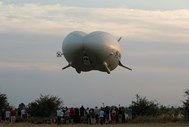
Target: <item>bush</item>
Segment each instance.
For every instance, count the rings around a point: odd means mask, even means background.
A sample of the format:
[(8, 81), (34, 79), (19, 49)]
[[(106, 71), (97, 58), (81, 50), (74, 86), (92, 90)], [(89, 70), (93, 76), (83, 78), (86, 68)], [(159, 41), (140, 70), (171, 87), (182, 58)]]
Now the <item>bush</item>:
[(56, 110), (62, 107), (62, 103), (61, 99), (55, 96), (46, 95), (46, 96), (41, 95), (39, 99), (35, 100), (35, 101), (28, 104), (28, 109), (27, 109), (29, 114), (33, 117), (54, 117), (56, 113)]

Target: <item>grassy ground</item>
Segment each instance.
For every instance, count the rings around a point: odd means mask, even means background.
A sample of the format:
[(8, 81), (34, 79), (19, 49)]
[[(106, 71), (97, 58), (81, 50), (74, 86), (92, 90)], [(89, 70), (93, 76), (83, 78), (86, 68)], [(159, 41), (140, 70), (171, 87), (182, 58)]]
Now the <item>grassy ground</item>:
[(21, 123), (13, 124), (4, 124), (0, 123), (0, 127), (89, 127), (87, 126), (96, 127), (189, 127), (189, 123), (166, 123), (162, 124), (158, 123), (152, 124), (154, 123), (140, 124), (115, 124), (99, 125), (95, 125), (79, 124), (73, 124), (57, 126), (56, 124), (31, 124), (27, 123), (25, 124)]

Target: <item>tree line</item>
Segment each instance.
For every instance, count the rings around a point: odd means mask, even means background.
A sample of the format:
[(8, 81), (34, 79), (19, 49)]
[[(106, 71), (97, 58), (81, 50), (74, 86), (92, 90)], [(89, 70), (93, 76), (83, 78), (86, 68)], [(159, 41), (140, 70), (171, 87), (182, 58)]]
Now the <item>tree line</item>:
[[(168, 106), (164, 106), (160, 104), (156, 101), (150, 100), (137, 94), (136, 96), (136, 100), (132, 101), (129, 107), (122, 107), (125, 109), (132, 108), (132, 118), (131, 122), (174, 122), (184, 120), (188, 121), (189, 119), (189, 89), (184, 90), (184, 96), (187, 98), (183, 101), (182, 102), (182, 106), (178, 107)], [(40, 97), (26, 105), (23, 103), (20, 104), (16, 110), (21, 111), (24, 107), (28, 114), (31, 118), (56, 118), (56, 113), (58, 109), (63, 109), (63, 101), (59, 97), (51, 95), (41, 95)], [(0, 93), (0, 110), (11, 110), (13, 107), (9, 104), (8, 99), (6, 94)]]

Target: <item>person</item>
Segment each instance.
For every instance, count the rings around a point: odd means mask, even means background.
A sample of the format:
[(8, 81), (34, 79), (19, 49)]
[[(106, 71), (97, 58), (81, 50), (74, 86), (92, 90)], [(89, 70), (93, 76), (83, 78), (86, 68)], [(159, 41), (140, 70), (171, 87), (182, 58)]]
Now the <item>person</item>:
[(16, 119), (16, 110), (14, 109), (12, 109), (10, 113), (11, 119), (11, 123), (15, 123)]
[(6, 122), (9, 122), (10, 120), (10, 111), (6, 110), (8, 111), (5, 111), (5, 116)]
[(116, 115), (117, 115), (114, 107), (111, 114), (111, 117), (112, 123), (116, 123)]
[(99, 110), (97, 106), (96, 106), (94, 110), (96, 121), (96, 123), (99, 123)]
[(21, 111), (21, 119), (22, 121), (26, 121), (27, 119), (27, 114), (25, 109), (24, 107)]
[(95, 124), (96, 122), (96, 120), (94, 110), (92, 107), (89, 111), (90, 113), (90, 118), (91, 124)]
[(70, 110), (69, 114), (70, 118), (70, 122), (73, 124), (74, 123), (75, 111), (73, 107), (71, 107)]
[(81, 123), (84, 123), (85, 119), (84, 121), (85, 117), (85, 109), (82, 105), (80, 108), (80, 119)]
[(59, 125), (63, 124), (62, 123), (61, 119), (63, 118), (63, 113), (60, 109), (58, 110), (57, 111), (57, 124)]
[(110, 112), (110, 107), (108, 106), (106, 106), (104, 110), (105, 110), (105, 123), (109, 123), (110, 121), (110, 116), (109, 118)]
[(5, 109), (2, 109), (1, 112), (1, 120), (0, 121), (3, 121), (1, 122), (5, 121)]
[(77, 108), (74, 109), (75, 111), (74, 123), (77, 123), (75, 124), (80, 123), (79, 108), (75, 107)]
[(86, 112), (87, 119), (85, 120), (87, 120), (87, 124), (91, 124), (90, 112), (89, 107), (87, 107)]
[(129, 107), (127, 113), (128, 111), (128, 120), (132, 120), (132, 107)]
[(122, 113), (123, 115), (121, 107), (119, 107), (118, 112), (118, 123), (122, 123)]
[(70, 117), (69, 113), (70, 115), (70, 110), (66, 108), (66, 110), (64, 116), (64, 123), (66, 124), (70, 122)]
[(104, 122), (104, 119), (105, 113), (102, 107), (99, 113), (100, 121), (101, 126)]

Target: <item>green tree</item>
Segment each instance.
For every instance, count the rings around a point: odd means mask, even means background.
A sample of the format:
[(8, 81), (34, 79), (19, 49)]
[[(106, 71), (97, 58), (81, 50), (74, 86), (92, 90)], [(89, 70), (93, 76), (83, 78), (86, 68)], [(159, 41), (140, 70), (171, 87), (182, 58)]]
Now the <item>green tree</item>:
[(132, 101), (132, 107), (133, 113), (133, 117), (142, 116), (157, 116), (158, 114), (158, 106), (159, 104), (157, 102), (153, 101), (149, 101), (146, 97), (142, 97), (137, 94), (136, 97), (137, 100), (136, 101)]
[(34, 117), (50, 117), (55, 115), (57, 109), (62, 107), (63, 101), (62, 103), (61, 99), (55, 96), (45, 95), (46, 96), (41, 95), (40, 98), (39, 98), (36, 100), (28, 104), (28, 108), (27, 110), (30, 115)]
[(187, 89), (187, 91), (186, 89), (184, 93), (185, 93), (184, 97), (185, 95), (186, 99), (185, 101), (182, 101), (183, 105), (182, 109), (183, 107), (183, 114), (185, 118), (185, 119), (189, 120), (189, 89)]
[(7, 95), (5, 94), (0, 93), (0, 109), (9, 109), (10, 106), (9, 105)]

